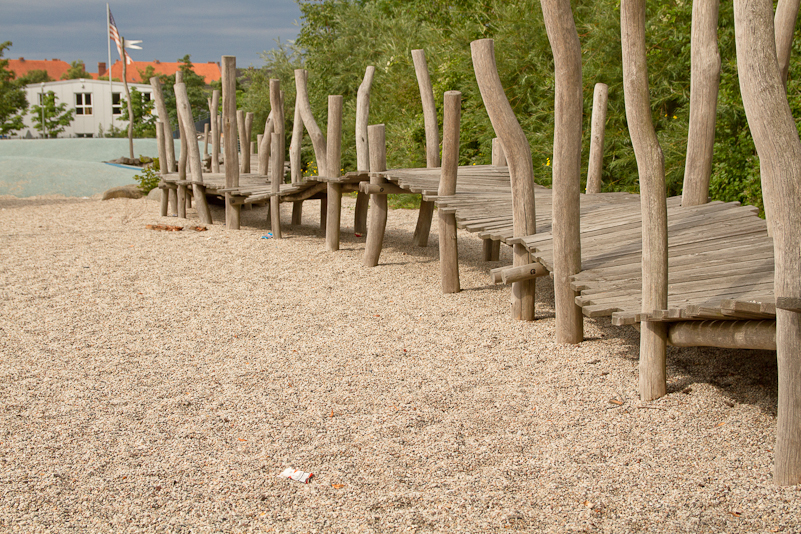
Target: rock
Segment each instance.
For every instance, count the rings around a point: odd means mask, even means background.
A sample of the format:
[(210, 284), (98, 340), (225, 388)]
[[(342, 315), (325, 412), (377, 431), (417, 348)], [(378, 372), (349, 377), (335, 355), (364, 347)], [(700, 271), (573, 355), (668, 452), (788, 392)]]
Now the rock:
[(163, 190), (157, 187), (156, 187), (149, 192), (147, 196), (148, 201), (149, 200), (153, 200), (159, 202), (161, 201), (162, 191)]
[(132, 184), (115, 187), (108, 190), (103, 193), (102, 200), (106, 200), (116, 198), (121, 198), (138, 199), (144, 197), (143, 193), (136, 184)]

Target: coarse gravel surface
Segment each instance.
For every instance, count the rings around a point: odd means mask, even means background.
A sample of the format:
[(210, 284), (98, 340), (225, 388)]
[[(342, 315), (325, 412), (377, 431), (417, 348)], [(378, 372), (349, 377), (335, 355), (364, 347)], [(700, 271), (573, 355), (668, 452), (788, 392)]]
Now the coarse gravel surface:
[[(364, 241), (352, 235), (353, 198), (344, 198), (341, 251), (328, 254), (318, 230), (318, 203), (307, 202), (302, 227), (288, 228), (291, 205), (281, 205), (285, 240), (261, 238), (269, 231), (265, 208), (243, 209), (241, 231), (227, 231), (218, 223), (203, 231), (151, 231), (146, 224), (198, 225), (195, 209), (189, 210), (190, 221), (158, 216), (158, 204), (147, 199), (0, 198), (0, 532), (662, 532), (666, 533), (801, 532), (801, 487), (778, 487), (771, 482), (777, 395), (775, 352), (670, 348), (668, 396), (645, 404), (637, 399), (638, 333), (602, 320), (585, 321), (586, 341), (575, 346), (554, 343), (553, 288), (548, 278), (538, 281), (537, 320), (527, 324), (510, 320), (508, 287), (489, 285), (488, 269), (511, 262), (506, 250), (500, 262), (481, 262), (481, 241), (459, 231), (462, 293), (445, 295), (440, 292), (435, 222), (428, 249), (411, 246), (417, 212), (391, 209), (379, 267), (362, 267)], [(315, 473), (307, 485), (277, 477), (288, 467)], [(214, 220), (224, 220), (220, 207), (213, 207)]]

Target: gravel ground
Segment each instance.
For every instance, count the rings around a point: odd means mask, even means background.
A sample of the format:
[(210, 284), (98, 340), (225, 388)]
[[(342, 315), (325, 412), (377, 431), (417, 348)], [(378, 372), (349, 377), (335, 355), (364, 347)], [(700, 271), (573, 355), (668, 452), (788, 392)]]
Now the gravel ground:
[[(353, 199), (344, 199), (342, 250), (327, 254), (317, 228), (318, 203), (308, 203), (302, 228), (285, 228), (285, 240), (261, 239), (267, 233), (265, 209), (243, 210), (243, 230), (227, 231), (218, 223), (204, 232), (148, 231), (146, 224), (198, 224), (194, 209), (188, 221), (158, 217), (158, 203), (146, 200), (0, 197), (0, 530), (10, 532), (706, 532), (801, 532), (801, 487), (777, 488), (771, 480), (777, 387), (774, 352), (671, 348), (668, 361), (669, 395), (648, 405), (637, 399), (637, 331), (587, 319), (585, 342), (575, 347), (553, 342), (553, 290), (548, 280), (538, 282), (537, 322), (522, 323), (509, 320), (509, 288), (488, 285), (490, 264), (481, 261), (481, 241), (460, 232), (461, 294), (440, 294), (436, 234), (426, 250), (411, 247), (416, 212), (392, 210), (379, 268), (361, 266), (364, 239), (352, 234)], [(315, 473), (308, 485), (276, 477), (288, 466)], [(290, 206), (282, 206), (283, 221), (288, 224)]]

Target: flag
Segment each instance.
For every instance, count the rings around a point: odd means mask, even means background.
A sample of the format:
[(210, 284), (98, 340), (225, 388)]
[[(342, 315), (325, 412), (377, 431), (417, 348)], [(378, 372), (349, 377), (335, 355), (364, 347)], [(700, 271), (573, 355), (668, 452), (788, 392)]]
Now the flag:
[(109, 36), (115, 43), (117, 47), (121, 59), (125, 58), (124, 59), (128, 65), (132, 64), (133, 62), (129, 55), (124, 50), (122, 44), (122, 40), (116, 26), (113, 16), (109, 9)]

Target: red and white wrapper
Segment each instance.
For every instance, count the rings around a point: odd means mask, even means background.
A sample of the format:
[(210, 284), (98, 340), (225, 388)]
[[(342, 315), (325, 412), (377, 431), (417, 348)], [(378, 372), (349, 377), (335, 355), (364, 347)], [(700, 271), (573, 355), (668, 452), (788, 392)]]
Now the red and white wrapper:
[(314, 476), (313, 473), (303, 472), (292, 468), (288, 468), (277, 476), (300, 482), (305, 484), (309, 483), (310, 479)]

